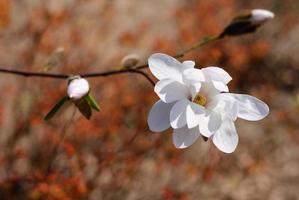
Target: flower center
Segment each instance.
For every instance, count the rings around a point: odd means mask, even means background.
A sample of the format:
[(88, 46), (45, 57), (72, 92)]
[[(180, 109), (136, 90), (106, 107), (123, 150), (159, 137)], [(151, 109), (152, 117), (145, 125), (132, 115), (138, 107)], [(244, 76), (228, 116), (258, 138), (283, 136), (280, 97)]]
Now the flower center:
[(204, 106), (205, 106), (206, 102), (207, 104), (207, 99), (203, 94), (199, 92), (200, 93), (197, 93), (193, 100), (193, 102), (199, 105)]

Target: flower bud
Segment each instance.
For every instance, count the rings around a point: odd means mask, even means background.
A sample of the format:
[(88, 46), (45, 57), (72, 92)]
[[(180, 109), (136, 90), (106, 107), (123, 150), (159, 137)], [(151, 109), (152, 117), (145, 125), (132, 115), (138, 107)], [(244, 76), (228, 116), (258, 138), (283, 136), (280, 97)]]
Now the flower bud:
[(121, 65), (126, 68), (130, 68), (135, 66), (139, 63), (140, 59), (138, 55), (134, 54), (130, 54), (126, 56), (121, 60)]
[(86, 79), (80, 78), (81, 77), (77, 77), (75, 78), (70, 80), (69, 85), (68, 83), (67, 93), (69, 97), (70, 98), (76, 100), (77, 100), (83, 97), (88, 94), (89, 90), (89, 84)]
[(221, 38), (225, 36), (235, 36), (254, 32), (265, 22), (273, 18), (274, 18), (274, 14), (271, 12), (267, 10), (259, 9), (254, 9), (250, 11), (242, 13), (239, 15), (233, 18), (233, 19), (230, 23), (218, 37), (219, 38)]
[(250, 20), (254, 25), (259, 25), (273, 18), (274, 18), (274, 13), (273, 13), (270, 11), (262, 9), (254, 9), (251, 11), (251, 15)]
[(42, 70), (45, 72), (49, 71), (53, 68), (55, 67), (59, 67), (62, 63), (65, 57), (65, 51), (63, 47), (58, 47), (51, 55), (48, 59), (44, 66)]

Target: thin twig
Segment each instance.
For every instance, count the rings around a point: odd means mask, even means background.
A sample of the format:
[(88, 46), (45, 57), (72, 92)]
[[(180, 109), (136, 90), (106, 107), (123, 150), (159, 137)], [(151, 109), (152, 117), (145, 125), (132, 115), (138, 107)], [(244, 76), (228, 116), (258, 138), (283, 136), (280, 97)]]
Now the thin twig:
[[(154, 85), (154, 81), (145, 73), (139, 70), (149, 67), (147, 63), (135, 67), (133, 68), (126, 68), (118, 70), (112, 70), (100, 72), (95, 72), (80, 74), (78, 75), (85, 78), (100, 77), (111, 76), (119, 74), (128, 73), (135, 73), (139, 74), (143, 76), (150, 82)], [(73, 74), (55, 73), (37, 72), (33, 72), (22, 70), (9, 69), (0, 67), (0, 72), (23, 76), (26, 77), (36, 77), (51, 78), (62, 79), (66, 79), (74, 75)], [(192, 51), (209, 43), (210, 42), (220, 39), (217, 35), (216, 37), (207, 37), (203, 39), (199, 42), (188, 48), (173, 56), (175, 58), (180, 58), (184, 56), (191, 51)]]
[(186, 49), (182, 51), (173, 57), (177, 58), (181, 58), (182, 57), (189, 52), (190, 52), (203, 46), (209, 43), (210, 42), (215, 41), (221, 38), (218, 36), (215, 36), (211, 37), (205, 37), (199, 42)]
[(4, 68), (0, 68), (0, 72), (23, 76), (26, 77), (42, 77), (62, 79), (66, 79), (70, 76), (66, 74), (51, 73), (37, 72), (33, 72), (21, 70), (9, 69)]
[[(38, 77), (51, 78), (62, 79), (66, 79), (74, 75), (69, 74), (55, 73), (35, 72), (31, 72), (22, 70), (18, 70), (10, 69), (0, 68), (0, 72), (5, 73), (13, 74), (14, 75), (18, 75), (26, 77)], [(84, 78), (101, 77), (110, 76), (118, 74), (131, 73), (136, 73), (141, 75), (145, 77), (150, 83), (154, 85), (155, 84), (153, 80), (144, 72), (141, 71), (137, 69), (133, 69), (127, 68), (129, 69), (112, 70), (108, 71), (91, 73), (79, 74), (79, 76)]]
[(102, 72), (98, 72), (92, 73), (80, 74), (79, 76), (83, 78), (101, 77), (110, 76), (118, 74), (127, 73), (135, 73), (139, 74), (143, 76), (153, 85), (155, 85), (155, 82), (144, 72), (134, 68), (126, 68), (124, 69), (117, 70), (113, 70)]
[(137, 73), (142, 75), (143, 76), (154, 86), (155, 86), (155, 82), (148, 76), (149, 75), (144, 72), (139, 70), (134, 69), (130, 69), (133, 73)]
[[(211, 42), (221, 39), (220, 35), (216, 35), (218, 36), (206, 37), (205, 37), (197, 43), (196, 43), (190, 47), (185, 49), (173, 56), (173, 57), (179, 59), (177, 58), (181, 58), (183, 57), (188, 53), (205, 45)], [(143, 69), (148, 67), (148, 66), (147, 62), (146, 64), (143, 64), (135, 67), (134, 69)]]

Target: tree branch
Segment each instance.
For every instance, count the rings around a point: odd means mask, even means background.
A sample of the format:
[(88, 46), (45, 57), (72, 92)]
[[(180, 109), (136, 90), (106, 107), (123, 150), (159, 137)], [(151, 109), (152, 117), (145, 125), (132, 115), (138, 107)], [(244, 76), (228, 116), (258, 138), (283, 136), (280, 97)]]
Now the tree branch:
[[(205, 45), (209, 43), (223, 38), (220, 37), (220, 35), (216, 35), (216, 36), (209, 37), (205, 37), (197, 43), (196, 43), (190, 47), (185, 49), (173, 56), (173, 57), (179, 59), (177, 58), (181, 58), (183, 57), (188, 53)], [(146, 64), (143, 64), (135, 67), (134, 69), (143, 69), (148, 67), (148, 66), (147, 62)]]
[(66, 79), (70, 76), (66, 74), (51, 73), (37, 72), (33, 72), (21, 70), (10, 69), (2, 68), (1, 66), (0, 71), (0, 72), (5, 73), (13, 74), (14, 75), (18, 75), (26, 77), (36, 77), (53, 78), (62, 79)]
[[(152, 85), (155, 85), (154, 81), (144, 72), (139, 70), (149, 67), (147, 63), (135, 67), (133, 68), (126, 68), (118, 70), (112, 70), (100, 72), (95, 72), (80, 74), (78, 75), (84, 78), (101, 77), (111, 76), (120, 74), (129, 73), (136, 73), (141, 75), (147, 79)], [(0, 72), (5, 73), (22, 76), (27, 77), (34, 77), (51, 78), (62, 79), (66, 79), (74, 75), (72, 74), (56, 73), (34, 72), (27, 71), (21, 70), (9, 69), (1, 67), (0, 68)], [(221, 37), (218, 36), (214, 37), (208, 37), (204, 38), (199, 42), (175, 55), (174, 58), (181, 58), (191, 51), (192, 51), (209, 43), (210, 42), (220, 39), (220, 38)]]

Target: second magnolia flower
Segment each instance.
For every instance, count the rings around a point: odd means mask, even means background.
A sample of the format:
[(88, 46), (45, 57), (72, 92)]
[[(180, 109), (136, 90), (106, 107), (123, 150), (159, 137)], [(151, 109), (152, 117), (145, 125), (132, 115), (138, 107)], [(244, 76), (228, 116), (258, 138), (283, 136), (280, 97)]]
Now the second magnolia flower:
[(151, 56), (148, 60), (149, 67), (154, 76), (159, 80), (156, 84), (154, 90), (160, 99), (153, 106), (148, 117), (148, 123), (150, 130), (157, 132), (161, 132), (171, 127), (173, 128), (173, 143), (178, 148), (185, 148), (193, 144), (200, 135), (204, 136), (211, 139), (217, 148), (226, 153), (230, 153), (234, 151), (238, 143), (238, 136), (234, 124), (237, 117), (252, 121), (260, 120), (268, 114), (269, 110), (268, 106), (260, 100), (252, 96), (240, 94), (229, 93), (227, 85), (232, 79), (228, 73), (219, 67), (209, 67), (201, 69), (194, 68), (195, 63), (192, 61), (186, 61), (182, 63), (172, 57), (165, 54), (157, 53)]

